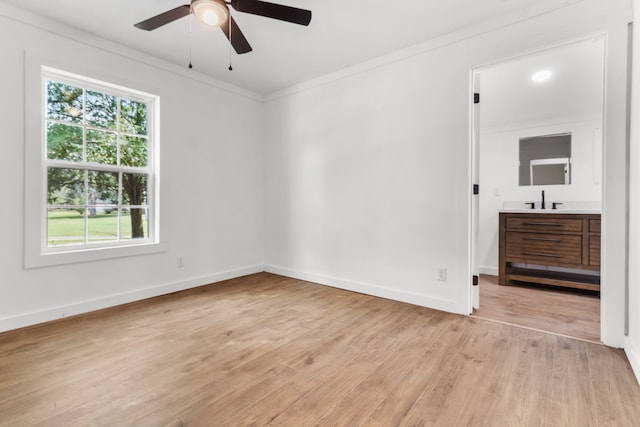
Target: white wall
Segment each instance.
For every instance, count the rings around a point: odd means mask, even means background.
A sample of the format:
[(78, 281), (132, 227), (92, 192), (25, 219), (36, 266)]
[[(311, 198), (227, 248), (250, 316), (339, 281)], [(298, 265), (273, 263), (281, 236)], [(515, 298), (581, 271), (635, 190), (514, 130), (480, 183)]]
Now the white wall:
[(637, 377), (640, 382), (640, 266), (637, 261), (640, 257), (640, 122), (637, 118), (640, 114), (640, 24), (640, 0), (634, 0), (633, 74), (632, 93), (630, 159), (630, 187), (629, 216), (630, 220), (629, 243), (629, 334), (626, 338), (625, 345), (625, 350)]
[[(3, 6), (0, 10), (0, 55), (2, 62), (0, 69), (0, 128), (2, 132), (2, 166), (0, 170), (0, 191), (2, 195), (0, 261), (0, 331), (215, 281), (262, 270), (263, 254), (262, 180), (263, 176), (263, 105), (258, 97), (192, 74), (136, 53), (57, 26)], [(25, 54), (38, 52), (55, 59), (56, 63), (81, 67), (75, 72), (159, 95), (161, 99), (161, 220), (162, 240), (168, 242), (168, 251), (156, 254), (34, 269), (23, 269), (24, 228), (36, 225), (24, 223), (25, 79)], [(176, 268), (176, 256), (184, 256), (185, 268)], [(75, 42), (68, 36), (77, 37), (87, 42)], [(19, 21), (30, 21), (37, 25), (24, 24)]]
[[(560, 119), (554, 123), (543, 124), (539, 123), (512, 129), (488, 130), (480, 134), (480, 182), (483, 190), (480, 195), (480, 230), (478, 255), (479, 271), (483, 274), (498, 275), (498, 210), (503, 208), (504, 202), (536, 202), (536, 206), (540, 207), (541, 197), (541, 190), (545, 190), (545, 199), (549, 209), (553, 201), (563, 202), (561, 208), (570, 206), (571, 202), (590, 201), (600, 205), (602, 190), (601, 168), (594, 165), (602, 162), (602, 120), (571, 121), (562, 123)], [(572, 134), (571, 151), (571, 185), (537, 186), (519, 186), (519, 139), (533, 136), (557, 134), (567, 132)]]
[[(263, 269), (263, 230), (267, 270), (461, 313), (470, 312), (469, 275), (470, 174), (469, 125), (470, 70), (527, 51), (606, 30), (607, 56), (603, 221), (603, 341), (610, 345), (623, 346), (625, 207), (625, 109), (626, 33), (630, 10), (628, 0), (585, 0), (489, 31), (486, 26), (434, 40), (275, 95), (263, 106), (257, 97), (86, 35), (77, 35), (83, 42), (73, 42), (73, 31), (33, 20), (51, 31), (20, 23), (0, 7), (0, 53), (4, 61), (0, 73), (0, 127), (3, 131), (3, 167), (0, 172), (3, 200), (0, 254), (0, 329), (7, 329)], [(63, 59), (81, 62), (107, 80), (162, 96), (162, 228), (170, 245), (167, 253), (29, 270), (23, 269), (24, 189), (24, 49), (45, 51)], [(436, 280), (439, 267), (448, 268), (447, 282)], [(185, 256), (185, 269), (174, 267), (177, 255)], [(628, 342), (638, 343), (637, 332)], [(268, 146), (262, 148), (263, 132)]]
[[(606, 142), (605, 168), (607, 192), (615, 192), (624, 187), (624, 125), (626, 46), (626, 26), (630, 13), (628, 1), (586, 1), (472, 37), (446, 37), (394, 55), (386, 61), (377, 60), (272, 96), (267, 104), (266, 193), (266, 269), (323, 283), (461, 313), (470, 313), (469, 266), (470, 183), (469, 128), (470, 69), (527, 51), (602, 31), (608, 31)], [(604, 200), (604, 234), (611, 239), (604, 243), (603, 310), (603, 340), (610, 345), (622, 345), (623, 318), (619, 311), (623, 303), (624, 253), (624, 197), (612, 196)], [(448, 281), (437, 281), (437, 272), (440, 267), (448, 268)]]

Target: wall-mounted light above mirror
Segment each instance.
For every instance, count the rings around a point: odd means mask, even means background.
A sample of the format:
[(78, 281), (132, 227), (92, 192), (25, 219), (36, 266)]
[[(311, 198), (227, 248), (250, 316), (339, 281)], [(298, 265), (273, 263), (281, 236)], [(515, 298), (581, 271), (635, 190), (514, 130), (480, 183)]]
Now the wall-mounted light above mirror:
[(519, 143), (519, 186), (545, 185), (569, 185), (571, 182), (571, 133), (564, 133), (562, 134), (544, 135), (525, 138), (520, 138)]

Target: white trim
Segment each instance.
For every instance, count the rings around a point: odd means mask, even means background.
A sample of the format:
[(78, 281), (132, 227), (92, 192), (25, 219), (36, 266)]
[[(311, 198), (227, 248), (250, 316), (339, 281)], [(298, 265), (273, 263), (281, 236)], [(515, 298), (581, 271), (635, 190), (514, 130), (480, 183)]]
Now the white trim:
[[(586, 40), (603, 38), (604, 42), (603, 82), (603, 108), (601, 118), (602, 145), (603, 149), (602, 164), (602, 192), (601, 196), (602, 210), (602, 221), (601, 240), (605, 243), (608, 235), (605, 206), (606, 206), (606, 187), (605, 183), (606, 171), (606, 153), (607, 130), (610, 125), (608, 111), (609, 94), (610, 90), (608, 77), (610, 73), (609, 53), (610, 31), (599, 31), (582, 36), (572, 38), (522, 52), (518, 54), (503, 58), (498, 58), (489, 62), (471, 67), (470, 71), (472, 75), (486, 68), (511, 61), (522, 57), (581, 42)], [(601, 251), (601, 302), (600, 306), (601, 324), (600, 334), (602, 342), (606, 345), (614, 347), (622, 347), (623, 331), (613, 331), (607, 324), (611, 315), (607, 303), (609, 288), (607, 274), (608, 269), (607, 254), (607, 245), (603, 243)], [(480, 154), (473, 152), (473, 143), (471, 139), (473, 134), (472, 121), (470, 117), (469, 122), (469, 137), (468, 148), (472, 156)], [(471, 112), (473, 107), (473, 80), (471, 80), (469, 102)], [(487, 133), (493, 133), (500, 129), (490, 128)], [(468, 210), (469, 222), (471, 222), (471, 209)], [(471, 204), (473, 195), (469, 191), (469, 200)], [(470, 229), (468, 238), (470, 239), (474, 229)], [(470, 293), (473, 288), (470, 282), (468, 288)], [(469, 266), (471, 266), (471, 258), (469, 258)]]
[(359, 282), (333, 277), (311, 272), (307, 272), (274, 265), (265, 265), (264, 271), (275, 274), (337, 288), (369, 295), (417, 305), (451, 313), (462, 314), (457, 309), (458, 305), (456, 301), (433, 297), (428, 295), (395, 290), (391, 288)]
[[(621, 185), (626, 185), (626, 178), (615, 175), (625, 166), (618, 163), (609, 165), (609, 158), (615, 158), (621, 154), (615, 149), (618, 144), (624, 144), (626, 121), (624, 106), (628, 88), (626, 80), (628, 53), (626, 45), (624, 51), (624, 62), (611, 61), (611, 52), (616, 53), (612, 43), (628, 43), (628, 23), (633, 19), (629, 9), (608, 18), (611, 22), (615, 21), (616, 29), (610, 23), (606, 32), (604, 72), (603, 79), (604, 85), (602, 134), (603, 136), (602, 177), (601, 254), (601, 288), (600, 295), (601, 317), (601, 340), (605, 345), (616, 348), (623, 348), (625, 339), (624, 332), (624, 282), (626, 273), (619, 274), (619, 271), (624, 270), (624, 261), (619, 265), (625, 255), (614, 250), (610, 256), (608, 249), (618, 244), (618, 240), (612, 238), (618, 233), (623, 236), (628, 234), (628, 224), (623, 224), (626, 216), (623, 212), (625, 202), (616, 205), (615, 200)], [(618, 98), (621, 105), (612, 103)], [(609, 217), (615, 217), (618, 221), (611, 221)]]
[(0, 318), (0, 332), (16, 329), (62, 318), (124, 304), (201, 286), (261, 272), (263, 271), (263, 265), (256, 265), (192, 278), (150, 287), (129, 292), (105, 296), (93, 299), (18, 315), (11, 317)]
[(624, 350), (627, 357), (638, 382), (640, 385), (640, 350), (631, 339), (627, 338), (625, 341), (625, 345)]
[[(468, 286), (464, 286), (460, 303), (465, 308), (467, 316), (472, 314), (475, 307), (479, 308), (480, 302), (479, 287), (472, 286), (472, 276), (480, 272), (477, 260), (478, 253), (477, 242), (479, 234), (479, 228), (477, 224), (479, 220), (479, 200), (473, 192), (467, 190), (467, 199), (468, 205), (466, 211), (467, 228), (466, 243), (466, 266), (465, 277), (470, 278)], [(467, 126), (468, 130), (467, 141), (467, 189), (472, 189), (478, 178), (477, 173), (479, 132), (480, 128), (478, 120), (479, 117), (475, 102), (468, 102), (468, 113)], [(477, 72), (471, 67), (468, 72), (468, 100), (474, 100), (475, 96), (480, 90), (480, 83)]]
[(22, 8), (4, 3), (0, 0), (0, 16), (72, 41), (86, 45), (121, 57), (165, 71), (184, 78), (257, 101), (263, 101), (263, 96), (257, 93), (206, 75), (194, 70), (190, 70), (144, 52), (105, 39), (99, 38), (92, 34), (65, 25)]
[[(507, 27), (572, 6), (584, 0), (567, 0), (559, 4), (551, 2), (535, 2), (525, 9), (520, 9), (513, 12), (480, 22), (452, 32), (397, 51), (323, 76), (270, 93), (263, 98), (266, 103), (301, 92), (305, 91), (349, 77), (364, 73), (390, 64), (394, 64), (431, 51)], [(481, 68), (489, 64), (483, 64), (475, 68)]]
[(76, 247), (71, 246), (58, 248), (62, 251), (37, 252), (28, 250), (25, 243), (25, 252), (24, 267), (28, 269), (50, 266), (101, 260), (166, 252), (169, 250), (169, 246), (166, 242), (162, 243), (144, 243), (120, 244), (119, 246), (99, 247), (90, 247), (86, 246)]
[[(24, 268), (32, 268), (163, 252), (168, 250), (166, 236), (161, 236), (160, 201), (160, 119), (160, 97), (144, 91), (133, 89), (111, 81), (118, 81), (120, 76), (115, 74), (99, 75), (100, 79), (85, 77), (79, 73), (68, 71), (78, 69), (78, 64), (73, 61), (54, 59), (44, 52), (30, 50), (25, 52), (25, 149), (24, 153), (25, 175), (24, 201), (25, 205), (24, 244)], [(49, 248), (47, 244), (47, 219), (42, 215), (47, 206), (45, 169), (47, 162), (45, 158), (46, 148), (44, 142), (45, 127), (44, 126), (45, 109), (43, 100), (46, 95), (44, 87), (46, 79), (59, 79), (65, 82), (78, 83), (82, 86), (127, 96), (132, 95), (131, 99), (142, 100), (149, 103), (148, 114), (149, 165), (142, 170), (149, 174), (149, 185), (152, 190), (148, 194), (149, 222), (149, 237), (137, 241)], [(125, 168), (135, 170), (139, 168)]]
[(178, 75), (182, 77), (261, 102), (269, 102), (279, 98), (303, 91), (400, 61), (471, 38), (512, 26), (528, 20), (579, 4), (585, 0), (566, 0), (559, 4), (553, 1), (537, 2), (525, 8), (520, 8), (507, 14), (498, 16), (447, 34), (353, 66), (348, 67), (330, 74), (266, 94), (261, 94), (177, 65), (149, 54), (118, 43), (96, 37), (81, 30), (75, 29), (17, 6), (4, 3), (0, 0), (0, 16), (104, 51)]

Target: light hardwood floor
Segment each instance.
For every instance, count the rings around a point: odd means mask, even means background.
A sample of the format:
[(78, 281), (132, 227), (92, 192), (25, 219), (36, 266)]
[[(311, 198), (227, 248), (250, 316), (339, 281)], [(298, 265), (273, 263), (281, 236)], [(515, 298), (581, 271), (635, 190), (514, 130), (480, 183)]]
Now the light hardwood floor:
[(623, 352), (600, 345), (344, 291), (264, 273), (19, 330), (0, 334), (0, 425), (9, 426), (345, 426), (635, 426), (640, 418), (640, 390)]
[(542, 330), (600, 343), (600, 300), (597, 293), (586, 291), (531, 285), (511, 286), (499, 286), (497, 276), (480, 275), (480, 309), (474, 311), (474, 315), (479, 317)]

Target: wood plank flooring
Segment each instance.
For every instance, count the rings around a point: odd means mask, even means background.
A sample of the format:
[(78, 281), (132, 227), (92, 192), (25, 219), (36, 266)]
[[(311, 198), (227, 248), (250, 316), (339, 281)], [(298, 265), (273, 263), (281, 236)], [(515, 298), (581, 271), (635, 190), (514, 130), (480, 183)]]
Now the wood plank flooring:
[(562, 288), (527, 285), (518, 286), (514, 285), (506, 286), (499, 286), (497, 276), (480, 275), (480, 310), (474, 310), (474, 316), (542, 330), (600, 343), (600, 300), (596, 293), (578, 290), (567, 290)]
[(634, 426), (640, 418), (640, 388), (622, 351), (605, 346), (363, 295), (274, 275), (263, 273), (191, 290), (0, 334), (0, 426), (297, 426)]

